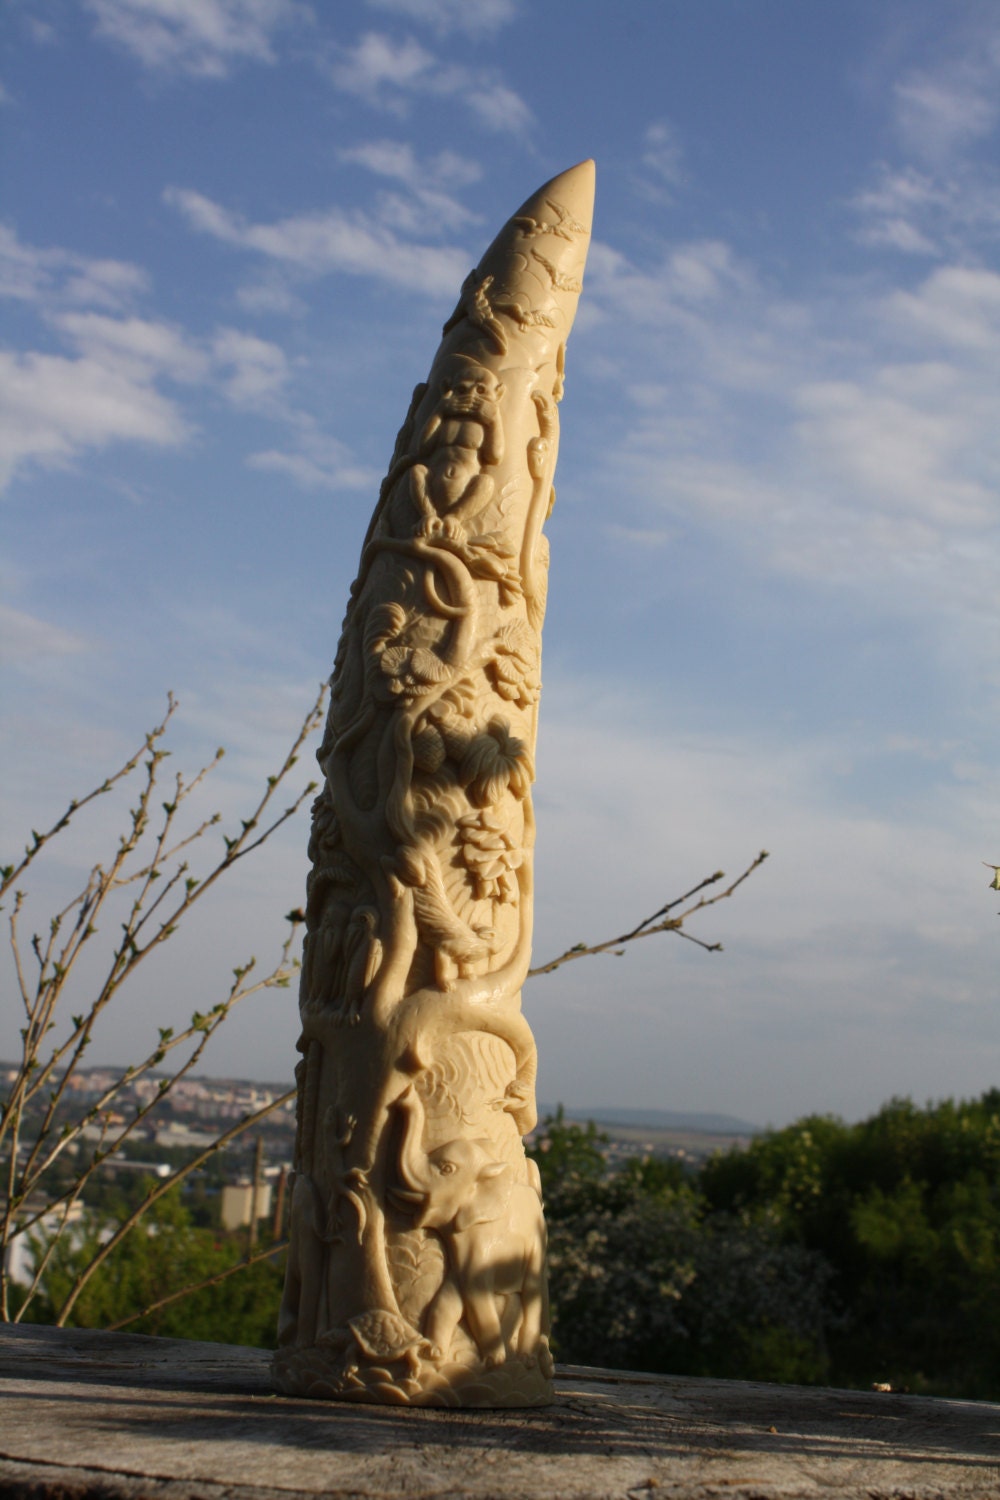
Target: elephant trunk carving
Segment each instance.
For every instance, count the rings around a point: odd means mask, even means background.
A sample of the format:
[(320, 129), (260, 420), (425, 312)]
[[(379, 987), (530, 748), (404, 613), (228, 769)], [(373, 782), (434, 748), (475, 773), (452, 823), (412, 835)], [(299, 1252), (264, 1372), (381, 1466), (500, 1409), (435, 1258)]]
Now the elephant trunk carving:
[(459, 1324), (464, 1321), (487, 1367), (496, 1368), (515, 1352), (531, 1366), (538, 1362), (551, 1374), (548, 1346), (548, 1311), (544, 1269), (546, 1240), (540, 1195), (533, 1183), (516, 1181), (511, 1163), (491, 1157), (490, 1140), (459, 1136), (428, 1150), (423, 1148), (424, 1120), (423, 1109), (411, 1086), (396, 1103), (404, 1124), (397, 1166), (404, 1186), (389, 1188), (389, 1196), (402, 1211), (412, 1213), (415, 1227), (436, 1231), (445, 1249), (447, 1267), (441, 1285), (428, 1308), (425, 1329), (433, 1360), (447, 1359)]

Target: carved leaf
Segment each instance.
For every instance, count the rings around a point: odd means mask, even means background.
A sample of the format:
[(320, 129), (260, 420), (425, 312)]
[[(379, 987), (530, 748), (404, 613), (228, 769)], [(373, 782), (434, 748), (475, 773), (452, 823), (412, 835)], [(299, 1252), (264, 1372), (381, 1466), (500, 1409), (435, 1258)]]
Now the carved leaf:
[(413, 650), (410, 668), (415, 677), (427, 682), (440, 682), (445, 680), (449, 675), (450, 670), (447, 664), (434, 652), (426, 648), (419, 647)]
[(472, 740), (462, 760), (460, 775), (470, 800), (476, 807), (486, 807), (498, 802), (508, 788), (518, 799), (526, 795), (533, 777), (533, 763), (526, 745), (510, 734), (508, 726), (501, 719), (492, 719), (485, 732), (478, 735)]

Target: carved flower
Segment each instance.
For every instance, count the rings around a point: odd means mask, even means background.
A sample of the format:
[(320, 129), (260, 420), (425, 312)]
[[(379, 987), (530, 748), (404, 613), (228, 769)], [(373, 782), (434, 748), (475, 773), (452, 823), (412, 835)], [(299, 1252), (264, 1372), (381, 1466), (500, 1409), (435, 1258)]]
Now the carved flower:
[(425, 647), (412, 647), (404, 645), (393, 645), (382, 650), (380, 661), (381, 670), (389, 679), (388, 686), (392, 693), (416, 696), (427, 690), (430, 685), (444, 681), (450, 673), (446, 663), (431, 650)]
[(518, 799), (525, 797), (533, 778), (533, 763), (526, 745), (511, 734), (508, 724), (499, 718), (492, 718), (486, 729), (471, 740), (460, 763), (460, 779), (472, 804), (480, 808), (496, 804), (508, 789)]
[(517, 845), (502, 820), (483, 810), (459, 819), (458, 824), (462, 840), (462, 859), (473, 878), (475, 899), (492, 899), (502, 903), (516, 901), (518, 894), (517, 880), (514, 872), (523, 862), (523, 850)]
[(538, 701), (541, 685), (538, 669), (538, 651), (534, 633), (521, 619), (508, 623), (499, 630), (494, 642), (495, 655), (487, 669), (498, 694), (509, 701), (517, 702), (521, 707), (529, 707)]

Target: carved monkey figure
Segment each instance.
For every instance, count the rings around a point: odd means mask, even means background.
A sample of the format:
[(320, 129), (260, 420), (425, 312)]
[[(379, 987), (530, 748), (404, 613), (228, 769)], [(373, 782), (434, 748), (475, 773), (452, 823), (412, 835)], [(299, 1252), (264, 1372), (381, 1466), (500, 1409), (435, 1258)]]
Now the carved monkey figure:
[(462, 535), (468, 522), (482, 511), (494, 494), (494, 478), (482, 471), (501, 462), (504, 444), (499, 405), (505, 389), (497, 376), (469, 356), (453, 353), (446, 362), (438, 383), (438, 400), (420, 435), (417, 458), (410, 471), (409, 494), (420, 517), (416, 535)]

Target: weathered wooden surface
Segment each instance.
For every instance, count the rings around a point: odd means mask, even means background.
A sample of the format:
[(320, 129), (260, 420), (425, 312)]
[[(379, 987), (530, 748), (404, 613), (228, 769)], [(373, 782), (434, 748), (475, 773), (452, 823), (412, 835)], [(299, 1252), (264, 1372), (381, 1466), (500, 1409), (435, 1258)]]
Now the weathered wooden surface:
[(126, 1335), (22, 1327), (0, 1329), (0, 1496), (117, 1500), (268, 1500), (301, 1496), (572, 1500), (731, 1497), (735, 1500), (790, 1500), (794, 1497), (857, 1497), (869, 1500), (936, 1500), (940, 1497), (1000, 1498), (1000, 1406), (902, 1396), (637, 1375), (573, 1367), (559, 1372), (557, 1405), (544, 1409), (506, 1412), (437, 1411), (336, 1405), (270, 1394), (265, 1351)]

